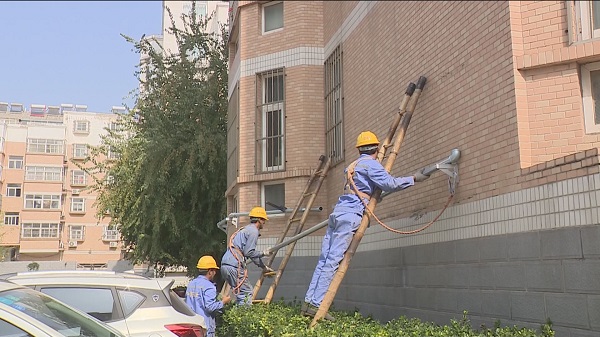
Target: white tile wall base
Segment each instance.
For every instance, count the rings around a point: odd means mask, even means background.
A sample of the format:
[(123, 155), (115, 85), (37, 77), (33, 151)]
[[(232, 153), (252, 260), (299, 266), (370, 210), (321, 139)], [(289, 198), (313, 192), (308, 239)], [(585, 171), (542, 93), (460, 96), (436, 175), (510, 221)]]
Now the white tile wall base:
[[(450, 206), (434, 224), (422, 232), (411, 235), (403, 235), (392, 233), (375, 223), (368, 229), (359, 246), (358, 251), (380, 250), (393, 248), (450, 241), (488, 236), (576, 226), (594, 225), (600, 223), (600, 173), (588, 176), (581, 177), (518, 191), (482, 200)], [(436, 210), (427, 213), (416, 221), (410, 217), (391, 221), (382, 220), (390, 227), (403, 230), (413, 230), (426, 224), (436, 216), (440, 210)], [(293, 256), (318, 256), (320, 252), (322, 236), (299, 239), (295, 247)], [(266, 238), (261, 240), (259, 249), (263, 250), (276, 244), (277, 238)], [(279, 251), (278, 256), (284, 256), (285, 248)]]
[(283, 67), (289, 67), (305, 65), (314, 65), (323, 66), (324, 61), (323, 54), (323, 48), (310, 46), (303, 46), (253, 58), (245, 60), (241, 62), (241, 77), (252, 76), (258, 73)]

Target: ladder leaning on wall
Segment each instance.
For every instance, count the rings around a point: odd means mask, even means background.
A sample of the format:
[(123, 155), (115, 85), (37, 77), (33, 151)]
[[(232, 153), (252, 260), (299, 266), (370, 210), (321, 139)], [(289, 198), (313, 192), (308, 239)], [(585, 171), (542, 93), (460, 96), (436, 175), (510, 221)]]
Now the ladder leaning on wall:
[[(331, 165), (331, 161), (329, 157), (321, 155), (319, 159), (319, 164), (309, 179), (298, 201), (289, 217), (285, 228), (278, 240), (277, 244), (282, 243), (286, 237), (292, 225), (296, 223), (294, 231), (294, 235), (299, 234), (302, 230), (310, 213), (313, 204)], [(253, 290), (253, 303), (270, 303), (283, 273), (295, 247), (295, 241), (287, 246), (286, 252), (278, 268), (276, 268), (273, 274), (269, 275), (261, 274)], [(265, 298), (261, 300), (256, 298), (263, 284), (265, 277), (273, 277), (274, 279), (266, 294)], [(274, 261), (277, 251), (273, 251), (265, 265), (270, 267)], [(301, 212), (302, 208), (305, 211)]]

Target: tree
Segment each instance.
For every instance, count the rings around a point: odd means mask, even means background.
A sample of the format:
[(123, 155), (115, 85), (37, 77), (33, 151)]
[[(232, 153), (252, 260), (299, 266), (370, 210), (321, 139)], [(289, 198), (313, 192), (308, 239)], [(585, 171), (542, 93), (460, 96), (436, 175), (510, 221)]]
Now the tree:
[[(171, 12), (171, 31), (175, 36), (178, 47), (178, 55), (164, 55), (161, 50), (156, 50), (148, 39), (137, 41), (125, 36), (138, 54), (149, 55), (136, 71), (142, 90), (135, 94), (135, 108), (118, 117), (116, 129), (109, 130), (99, 146), (92, 148), (88, 160), (79, 166), (95, 178), (94, 188), (98, 191), (97, 205), (99, 216), (110, 214), (113, 223), (120, 232), (122, 240), (130, 249), (128, 259), (135, 263), (146, 262), (161, 268), (176, 265), (186, 265), (191, 274), (196, 272), (195, 264), (201, 255), (210, 254), (217, 258), (224, 252), (225, 234), (215, 226), (225, 215), (226, 164), (227, 64), (228, 58), (224, 26), (219, 36), (203, 33), (209, 19), (197, 18), (194, 4), (191, 15), (182, 15), (183, 27), (176, 27)], [(113, 157), (103, 161), (98, 158)]]

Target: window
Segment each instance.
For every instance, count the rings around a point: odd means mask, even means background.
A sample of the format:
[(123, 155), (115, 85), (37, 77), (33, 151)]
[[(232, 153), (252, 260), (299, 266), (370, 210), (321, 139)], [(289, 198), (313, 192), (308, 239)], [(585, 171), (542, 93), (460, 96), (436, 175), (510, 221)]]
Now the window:
[(24, 209), (53, 209), (57, 210), (60, 209), (60, 199), (61, 199), (60, 195), (50, 195), (34, 194), (25, 195), (25, 204)]
[(21, 195), (22, 189), (21, 184), (9, 184), (11, 183), (7, 184), (6, 197), (21, 197)]
[(281, 183), (275, 184), (263, 184), (263, 194), (264, 206), (267, 211), (272, 210), (279, 210), (279, 208), (274, 206), (275, 205), (281, 207), (286, 207), (285, 202), (285, 184)]
[(9, 225), (18, 226), (19, 224), (19, 213), (7, 212), (6, 212), (4, 216), (4, 223), (5, 225)]
[(25, 179), (31, 181), (62, 181), (62, 167), (55, 167), (33, 166), (25, 166)]
[(111, 225), (107, 226), (105, 226), (103, 236), (103, 240), (111, 241), (118, 240), (119, 238), (119, 233), (116, 227), (117, 226)]
[(0, 320), (0, 337), (33, 337), (32, 335), (26, 332), (14, 325), (6, 321), (2, 320)]
[(110, 122), (108, 126), (108, 129), (111, 131), (120, 131), (121, 127), (117, 122)]
[(80, 170), (73, 170), (72, 173), (72, 180), (71, 185), (76, 186), (85, 186), (86, 184), (86, 175), (84, 171)]
[(583, 110), (584, 114), (584, 120), (586, 133), (596, 133), (600, 132), (600, 62), (585, 64), (581, 66)]
[(122, 290), (117, 290), (122, 305), (124, 317), (128, 317), (144, 302), (145, 298), (144, 296), (136, 292), (127, 290)]
[(78, 120), (74, 121), (74, 133), (89, 133), (89, 122), (84, 120)]
[(85, 227), (82, 225), (71, 225), (69, 231), (69, 239), (71, 240), (75, 240), (82, 241), (84, 238)]
[(114, 184), (115, 180), (115, 177), (113, 175), (107, 174), (105, 178), (105, 185), (110, 185)]
[(34, 153), (60, 154), (64, 154), (63, 147), (64, 142), (62, 140), (46, 139), (27, 139), (27, 152)]
[(256, 125), (257, 129), (256, 134), (257, 139), (256, 146), (257, 161), (258, 163), (257, 167), (261, 172), (278, 171), (284, 169), (284, 123), (285, 115), (284, 111), (285, 99), (285, 76), (284, 69), (279, 69), (259, 74), (257, 80), (258, 87), (256, 92), (258, 93), (257, 102), (257, 120)]
[(264, 4), (262, 9), (263, 27), (263, 33), (265, 33), (277, 30), (283, 28), (283, 2), (273, 2)]
[(108, 154), (107, 155), (109, 159), (117, 159), (119, 158), (119, 154), (113, 148), (109, 146), (108, 150)]
[(588, 40), (594, 38), (600, 37), (600, 3), (596, 1), (567, 1), (568, 6), (567, 11), (567, 15), (569, 19), (568, 32), (571, 42)]
[(23, 238), (58, 238), (59, 228), (59, 223), (22, 223), (21, 236)]
[[(199, 20), (203, 20), (206, 18), (207, 14), (207, 7), (206, 3), (203, 3), (196, 1), (195, 7), (197, 19)], [(192, 11), (192, 6), (191, 2), (188, 2), (183, 4), (183, 13), (184, 13), (190, 16), (193, 14)]]
[(78, 197), (80, 198), (72, 198), (71, 201), (71, 212), (85, 212), (85, 202), (84, 198)]
[(331, 159), (332, 166), (344, 160), (344, 146), (343, 123), (343, 104), (342, 81), (342, 57), (341, 46), (338, 46), (328, 58), (325, 62), (325, 67), (324, 71), (325, 79), (325, 99), (326, 121), (326, 153)]
[(87, 157), (88, 152), (88, 148), (86, 144), (74, 144), (73, 147), (73, 157), (76, 158), (83, 158)]
[(23, 167), (23, 156), (9, 156), (8, 167), (10, 169), (22, 169)]
[(57, 288), (47, 287), (42, 287), (40, 291), (71, 306), (80, 310), (102, 321), (110, 321), (117, 318), (118, 316), (117, 312), (115, 311), (116, 305), (110, 288), (94, 288), (72, 287)]

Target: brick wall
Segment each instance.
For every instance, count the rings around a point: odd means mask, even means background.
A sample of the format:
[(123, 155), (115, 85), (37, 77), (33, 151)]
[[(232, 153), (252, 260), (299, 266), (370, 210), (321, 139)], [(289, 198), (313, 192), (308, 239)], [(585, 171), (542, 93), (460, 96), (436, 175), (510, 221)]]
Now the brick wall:
[[(302, 61), (286, 62), (287, 58), (293, 59), (304, 51), (286, 55), (290, 50), (307, 47), (322, 47), (322, 29), (323, 15), (321, 2), (289, 2), (284, 2), (284, 29), (262, 35), (262, 5), (256, 2), (239, 3), (240, 33), (239, 37), (241, 73), (239, 88), (240, 97), (239, 130), (240, 169), (237, 186), (231, 189), (230, 193), (238, 193), (240, 213), (248, 211), (253, 207), (261, 204), (261, 183), (266, 182), (284, 182), (286, 206), (292, 209), (297, 202), (308, 178), (317, 166), (319, 157), (324, 151), (324, 142), (323, 71), (322, 60), (318, 60), (317, 64), (303, 64)], [(256, 72), (276, 69), (285, 63), (285, 172), (257, 173), (255, 168), (256, 162), (255, 147), (256, 131)], [(278, 237), (286, 225), (287, 217), (273, 217), (263, 231), (263, 237)], [(306, 226), (322, 221), (327, 214), (319, 213), (310, 216)], [(322, 192), (314, 204), (315, 208), (324, 205), (325, 198)], [(315, 56), (314, 51), (307, 51), (307, 59)], [(282, 57), (269, 57), (275, 53), (282, 53)], [(241, 225), (247, 224), (248, 219), (241, 218)], [(257, 71), (247, 71), (251, 68)]]
[[(344, 85), (346, 153), (346, 164), (355, 159), (354, 144), (357, 134), (364, 130), (373, 130), (381, 139), (385, 136), (409, 81), (415, 82), (421, 74), (429, 79), (420, 99), (392, 173), (396, 175), (410, 175), (417, 169), (447, 157), (453, 148), (461, 149), (461, 186), (457, 196), (458, 200), (483, 197), (512, 189), (519, 172), (518, 146), (508, 2), (378, 2), (343, 43), (344, 63)], [(392, 196), (378, 207), (377, 213), (382, 216), (391, 215), (395, 217), (407, 216), (422, 208), (439, 209), (446, 202), (447, 188), (444, 175), (438, 174), (427, 182)], [(329, 204), (334, 204), (341, 189), (343, 165), (337, 165), (328, 182)], [(324, 12), (333, 11), (340, 4), (324, 2)], [(328, 30), (334, 22), (326, 21), (323, 29)]]
[(281, 30), (262, 34), (262, 5), (257, 2), (252, 2), (246, 5), (239, 7), (240, 13), (240, 27), (244, 27), (240, 30), (240, 53), (243, 59), (248, 59), (263, 55), (307, 45), (314, 46), (322, 46), (323, 42), (322, 37), (323, 32), (322, 28), (323, 20), (322, 1), (284, 1), (284, 28)]

